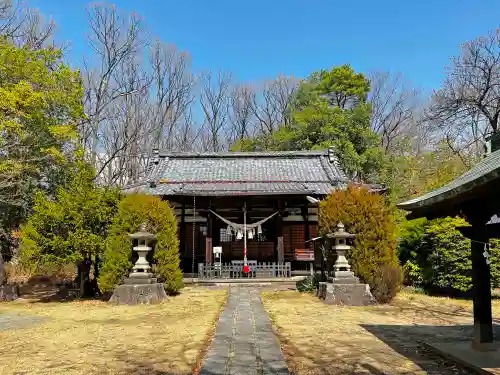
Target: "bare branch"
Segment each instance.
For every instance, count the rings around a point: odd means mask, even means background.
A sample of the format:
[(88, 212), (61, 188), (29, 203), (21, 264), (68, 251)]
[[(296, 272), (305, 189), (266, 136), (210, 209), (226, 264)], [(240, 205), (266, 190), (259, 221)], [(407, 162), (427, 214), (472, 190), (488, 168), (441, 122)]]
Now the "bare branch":
[(434, 94), (433, 103), (429, 117), (446, 127), (454, 123), (468, 123), (471, 127), (470, 134), (477, 136), (488, 133), (494, 133), (499, 130), (500, 106), (500, 28), (485, 36), (463, 44), (460, 55), (453, 58), (451, 66), (447, 68), (447, 76), (443, 87)]
[(275, 131), (282, 125), (287, 126), (290, 122), (290, 102), (294, 93), (298, 86), (299, 81), (292, 77), (288, 77), (280, 75), (274, 80), (265, 82), (262, 87), (260, 94), (254, 96), (253, 113), (257, 119), (260, 127), (259, 131), (263, 134), (271, 134)]
[(181, 52), (173, 45), (167, 45), (157, 40), (153, 44), (150, 50), (150, 61), (152, 69), (152, 77), (153, 81), (152, 88), (152, 94), (155, 99), (153, 123), (154, 131), (154, 137), (153, 142), (156, 147), (160, 147), (166, 149), (172, 149), (176, 147), (177, 127), (184, 123), (187, 116), (189, 108), (194, 100), (193, 90), (195, 82), (194, 76), (191, 72), (191, 58), (187, 53)]
[(228, 130), (228, 135), (230, 143), (232, 144), (238, 140), (242, 140), (252, 135), (255, 117), (254, 116), (253, 106), (255, 102), (255, 93), (251, 87), (251, 86), (242, 84), (237, 86), (231, 91), (230, 106), (230, 118), (231, 126)]
[[(139, 76), (137, 63), (146, 39), (145, 30), (139, 17), (134, 14), (129, 16), (121, 13), (112, 5), (93, 5), (88, 9), (89, 25), (91, 32), (88, 38), (89, 44), (98, 60), (96, 67), (91, 66), (88, 61), (84, 61), (85, 71), (85, 107), (88, 121), (80, 125), (83, 145), (90, 154), (90, 161), (99, 169), (98, 177), (103, 170), (102, 165), (110, 165), (110, 160), (98, 164), (98, 155), (106, 155), (112, 159), (116, 150), (110, 153), (103, 149), (101, 135), (108, 134), (109, 116), (106, 112), (112, 104), (129, 96), (147, 94), (147, 78)], [(128, 79), (123, 77), (129, 75)], [(127, 142), (133, 141), (129, 138)]]
[(371, 74), (370, 80), (371, 84), (371, 91), (369, 96), (369, 100), (372, 105), (372, 129), (381, 136), (382, 145), (388, 152), (396, 142), (398, 137), (412, 133), (416, 129), (410, 129), (417, 124), (414, 117), (418, 106), (418, 100), (419, 92), (413, 89), (409, 89), (407, 84), (404, 81), (401, 74), (392, 75), (386, 72), (376, 72)]
[(25, 2), (21, 0), (0, 0), (0, 35), (6, 38), (17, 46), (24, 46), (33, 49), (40, 49), (47, 46), (52, 42), (52, 38), (56, 29), (56, 23), (51, 19), (46, 21), (37, 9), (30, 9)]
[(220, 151), (226, 146), (224, 140), (221, 139), (222, 131), (227, 124), (228, 118), (229, 99), (231, 76), (225, 73), (219, 72), (216, 77), (209, 73), (205, 73), (202, 78), (203, 84), (201, 90), (200, 102), (204, 115), (204, 120), (203, 147), (208, 150), (214, 151)]

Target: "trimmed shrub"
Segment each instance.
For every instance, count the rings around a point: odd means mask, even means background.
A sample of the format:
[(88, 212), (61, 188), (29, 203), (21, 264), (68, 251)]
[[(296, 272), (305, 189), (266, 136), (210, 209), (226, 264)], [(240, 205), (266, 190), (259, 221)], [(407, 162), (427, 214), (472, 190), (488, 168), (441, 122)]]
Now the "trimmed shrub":
[(316, 292), (319, 285), (319, 282), (317, 278), (309, 275), (305, 278), (296, 282), (296, 289), (300, 292), (305, 292), (309, 293)]
[(178, 292), (182, 287), (182, 273), (179, 267), (179, 245), (177, 235), (177, 222), (173, 211), (167, 202), (162, 201), (157, 197), (139, 194), (132, 194), (126, 196), (119, 204), (118, 211), (109, 230), (109, 235), (106, 241), (106, 249), (98, 281), (100, 290), (105, 293), (113, 290), (128, 274), (132, 266), (132, 244), (128, 234), (138, 231), (142, 223), (146, 223), (146, 230), (157, 235), (157, 239), (154, 248), (153, 260), (156, 271), (165, 284), (165, 290), (170, 294)]
[(371, 291), (376, 300), (381, 303), (388, 303), (394, 299), (394, 298), (400, 290), (403, 283), (404, 276), (402, 268), (398, 265), (392, 264), (388, 264), (380, 267), (375, 273), (373, 281), (373, 286)]
[[(396, 239), (395, 232), (396, 228), (393, 216), (382, 196), (378, 194), (369, 192), (365, 187), (350, 186), (345, 190), (339, 190), (331, 194), (321, 203), (319, 215), (319, 226), (321, 235), (336, 231), (336, 226), (340, 221), (344, 224), (347, 231), (356, 235), (354, 244), (347, 256), (354, 272), (360, 279), (369, 284), (372, 289), (377, 289), (376, 282), (382, 282), (383, 277), (392, 277), (392, 273), (379, 273), (383, 266), (399, 267), (399, 262), (396, 251)], [(391, 281), (384, 281), (384, 285), (389, 284)]]

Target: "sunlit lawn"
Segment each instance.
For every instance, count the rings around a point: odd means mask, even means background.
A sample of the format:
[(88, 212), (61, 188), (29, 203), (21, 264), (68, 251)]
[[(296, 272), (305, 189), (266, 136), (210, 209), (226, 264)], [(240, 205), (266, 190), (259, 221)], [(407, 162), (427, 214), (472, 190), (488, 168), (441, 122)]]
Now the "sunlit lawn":
[[(262, 300), (280, 337), (285, 357), (291, 370), (298, 375), (307, 374), (423, 374), (427, 373), (460, 374), (465, 370), (440, 362), (439, 358), (429, 359), (429, 353), (424, 352), (419, 342), (470, 340), (472, 319), (472, 305), (470, 301), (462, 301), (410, 293), (401, 293), (391, 305), (366, 307), (346, 307), (327, 305), (320, 301), (313, 295), (287, 291), (263, 293)], [(492, 303), (496, 319), (500, 318), (500, 301), (496, 300)]]
[(0, 374), (179, 374), (190, 373), (197, 367), (208, 344), (214, 328), (217, 317), (226, 298), (226, 292), (197, 288), (185, 288), (180, 295), (173, 297), (159, 305), (141, 306), (114, 306), (107, 303), (95, 301), (37, 303), (27, 300), (0, 304), (0, 314), (20, 314), (47, 318), (41, 323), (23, 328), (0, 331)]

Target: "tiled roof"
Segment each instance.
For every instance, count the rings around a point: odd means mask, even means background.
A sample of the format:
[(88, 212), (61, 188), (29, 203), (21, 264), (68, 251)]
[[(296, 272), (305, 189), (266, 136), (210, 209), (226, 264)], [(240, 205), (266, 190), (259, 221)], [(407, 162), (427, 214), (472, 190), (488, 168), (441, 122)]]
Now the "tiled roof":
[(419, 197), (401, 203), (397, 205), (400, 208), (409, 211), (426, 208), (438, 203), (453, 199), (493, 180), (500, 179), (500, 149), (487, 156), (471, 169), (448, 184), (438, 189), (434, 190)]
[(159, 162), (151, 166), (145, 181), (125, 189), (127, 192), (138, 191), (154, 195), (252, 195), (295, 194), (313, 194), (323, 195), (347, 184), (348, 180), (337, 164), (329, 162), (327, 151), (299, 151), (297, 152), (272, 152), (264, 153), (260, 152), (194, 153), (176, 153), (160, 154)]
[(497, 214), (493, 215), (487, 223), (486, 223), (487, 225), (500, 224), (500, 216), (499, 218)]

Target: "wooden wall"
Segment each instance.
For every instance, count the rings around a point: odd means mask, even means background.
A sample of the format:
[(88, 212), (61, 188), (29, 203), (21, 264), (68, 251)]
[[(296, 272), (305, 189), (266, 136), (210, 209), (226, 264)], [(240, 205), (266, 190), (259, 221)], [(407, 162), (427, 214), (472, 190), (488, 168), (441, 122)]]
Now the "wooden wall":
[[(294, 256), (294, 249), (303, 249), (308, 248), (311, 246), (309, 242), (306, 246), (305, 230), (304, 223), (284, 223), (283, 232), (284, 239), (284, 243), (285, 261), (292, 261)], [(313, 238), (317, 236), (318, 232), (318, 225), (315, 223), (309, 223), (309, 229), (310, 237)]]

